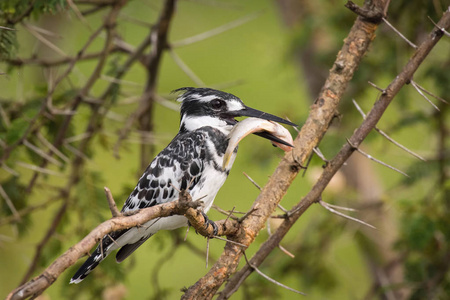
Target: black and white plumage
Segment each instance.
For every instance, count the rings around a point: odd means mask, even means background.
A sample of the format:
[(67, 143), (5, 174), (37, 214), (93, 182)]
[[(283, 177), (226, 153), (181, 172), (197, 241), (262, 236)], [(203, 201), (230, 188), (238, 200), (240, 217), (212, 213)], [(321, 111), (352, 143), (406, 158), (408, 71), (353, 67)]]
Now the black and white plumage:
[[(246, 107), (239, 98), (231, 94), (208, 88), (181, 88), (174, 92), (184, 92), (178, 99), (181, 103), (181, 118), (179, 132), (164, 150), (155, 157), (139, 180), (135, 188), (126, 201), (121, 211), (125, 213), (178, 199), (178, 190), (187, 190), (193, 199), (202, 199), (204, 204), (203, 209), (204, 214), (211, 208), (214, 198), (225, 181), (233, 164), (237, 151), (237, 146), (227, 167), (222, 169), (223, 157), (228, 145), (228, 135), (233, 127), (238, 122), (233, 118), (241, 116), (255, 117), (291, 125), (296, 125), (279, 117)], [(70, 283), (79, 283), (108, 255), (113, 251), (120, 248), (116, 255), (117, 262), (121, 262), (137, 249), (145, 241), (159, 230), (171, 230), (188, 225), (185, 216), (171, 216), (152, 220), (141, 226), (113, 232), (103, 238), (102, 242), (71, 279)], [(268, 133), (258, 133), (260, 136), (280, 142), (277, 138)]]

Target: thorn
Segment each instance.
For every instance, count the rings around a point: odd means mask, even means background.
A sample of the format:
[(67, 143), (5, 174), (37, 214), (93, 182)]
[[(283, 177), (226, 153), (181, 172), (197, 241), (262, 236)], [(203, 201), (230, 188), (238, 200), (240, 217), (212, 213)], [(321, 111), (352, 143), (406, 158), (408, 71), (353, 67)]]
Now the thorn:
[(28, 23), (24, 22), (22, 22), (22, 25), (37, 39), (43, 44), (54, 51), (60, 55), (64, 57), (67, 57), (66, 53), (63, 51), (53, 43), (51, 42), (42, 35), (36, 30), (35, 26), (29, 25)]
[(58, 172), (45, 168), (39, 167), (34, 165), (19, 161), (16, 161), (16, 164), (24, 168), (25, 168), (38, 172), (49, 175), (57, 176), (61, 177), (65, 177), (66, 176), (62, 173)]
[(210, 239), (211, 238), (207, 237), (207, 241), (206, 252), (206, 267), (204, 268), (208, 268), (209, 252), (209, 243)]
[(342, 210), (355, 212), (358, 211), (357, 209), (345, 207), (335, 205), (327, 203), (326, 202), (327, 206), (331, 207), (335, 209), (339, 209)]
[(381, 95), (385, 95), (387, 93), (386, 90), (379, 87), (375, 84), (370, 81), (367, 82), (373, 87), (378, 90), (383, 94)]
[(293, 292), (306, 296), (306, 294), (294, 289), (287, 286), (273, 279), (266, 275), (262, 272), (255, 266), (251, 264), (250, 263), (246, 255), (245, 251), (243, 252), (244, 256), (244, 257), (248, 265), (261, 276), (267, 280), (281, 287)]
[(356, 222), (367, 226), (373, 229), (377, 229), (374, 226), (363, 221), (344, 214), (338, 211), (337, 211), (331, 207), (330, 206), (330, 205), (322, 200), (320, 196), (318, 203), (323, 207), (332, 213), (333, 213), (342, 217)]
[(219, 236), (214, 236), (215, 239), (217, 239), (228, 242), (238, 245), (245, 248), (247, 248), (249, 247), (241, 243), (230, 240)]
[(403, 172), (379, 160), (364, 152), (357, 147), (356, 147), (353, 145), (352, 144), (348, 138), (347, 141), (351, 147), (352, 147), (358, 152), (369, 159), (374, 161), (399, 173), (409, 178), (410, 176)]
[(195, 43), (217, 35), (244, 24), (255, 19), (261, 15), (262, 15), (262, 12), (255, 12), (241, 18), (233, 21), (213, 29), (185, 39), (172, 43), (172, 47), (180, 47)]
[(54, 164), (59, 167), (62, 167), (62, 163), (57, 160), (46, 153), (38, 147), (31, 143), (27, 140), (25, 139), (23, 142), (24, 145), (31, 150), (46, 160)]
[(447, 36), (450, 37), (450, 33), (448, 32), (443, 28), (438, 26), (431, 18), (431, 17), (428, 16), (429, 19), (435, 26), (436, 27)]
[(92, 161), (91, 159), (82, 152), (77, 149), (69, 144), (70, 143), (64, 143), (64, 147), (65, 147), (76, 156), (77, 156), (87, 161)]
[(440, 97), (435, 95), (424, 88), (417, 83), (415, 81), (415, 83), (419, 89), (420, 89), (424, 92), (438, 100), (448, 105), (449, 105), (449, 102), (444, 99)]
[(9, 173), (16, 177), (19, 177), (20, 175), (20, 174), (11, 168), (7, 166), (4, 162), (1, 162), (0, 164), (1, 168), (8, 172)]
[[(396, 141), (390, 137), (383, 131), (376, 126), (374, 128), (378, 133), (384, 137), (389, 141), (408, 153), (417, 158), (423, 161), (427, 161), (424, 158), (412, 151), (407, 148)], [(359, 112), (360, 112), (364, 119), (366, 118), (366, 114), (363, 112), (361, 108), (353, 98), (353, 103)]]
[(60, 151), (51, 143), (39, 132), (38, 131), (37, 136), (40, 142), (59, 157), (65, 162), (68, 163), (70, 163), (70, 159), (66, 156)]
[(277, 207), (281, 210), (288, 216), (289, 216), (289, 211), (283, 207), (279, 204), (277, 204)]
[(227, 222), (232, 215), (235, 209), (235, 207), (234, 205), (231, 211), (230, 211), (225, 220), (225, 224)]
[(109, 233), (107, 235), (112, 241), (116, 246), (120, 247), (119, 244), (114, 240), (116, 239), (113, 239)]
[(322, 153), (318, 147), (314, 147), (313, 149), (314, 153), (326, 163), (330, 162), (329, 161), (329, 160), (325, 158), (325, 157)]
[(0, 29), (8, 30), (12, 31), (16, 31), (17, 29), (7, 27), (3, 26), (0, 26)]
[(192, 69), (188, 67), (182, 59), (175, 53), (171, 47), (170, 48), (169, 46), (168, 51), (173, 60), (184, 73), (198, 86), (202, 87), (207, 85), (192, 71)]
[(295, 255), (291, 253), (283, 247), (283, 246), (279, 244), (278, 247), (281, 251), (287, 255), (292, 258), (295, 258)]
[(99, 243), (100, 243), (100, 247), (101, 257), (104, 258), (103, 251), (103, 237), (102, 237)]
[(411, 85), (415, 88), (420, 95), (424, 98), (438, 111), (440, 111), (440, 110), (426, 95), (421, 91), (413, 80), (410, 80)]
[(257, 188), (261, 191), (262, 190), (261, 186), (256, 183), (249, 175), (244, 172), (243, 171), (244, 176), (252, 182), (250, 183), (253, 183), (256, 187)]
[(246, 219), (250, 214), (257, 210), (257, 208), (252, 208), (252, 209), (248, 211), (248, 212), (243, 215), (245, 216), (243, 216), (237, 220), (240, 223)]
[(406, 38), (403, 34), (402, 34), (392, 25), (388, 22), (386, 18), (383, 17), (382, 19), (386, 24), (387, 25), (395, 32), (404, 40), (412, 47), (415, 49), (417, 49), (417, 46)]
[(183, 241), (186, 242), (189, 231), (191, 226), (189, 222), (188, 223), (188, 224), (185, 236)]

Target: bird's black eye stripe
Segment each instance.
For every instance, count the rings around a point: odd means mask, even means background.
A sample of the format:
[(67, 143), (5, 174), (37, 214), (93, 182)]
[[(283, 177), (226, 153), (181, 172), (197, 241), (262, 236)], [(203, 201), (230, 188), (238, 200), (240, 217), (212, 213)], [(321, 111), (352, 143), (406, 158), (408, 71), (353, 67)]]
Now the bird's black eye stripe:
[(212, 101), (211, 99), (210, 106), (214, 109), (220, 109), (224, 107), (225, 106), (225, 102), (223, 100), (217, 99), (213, 99)]

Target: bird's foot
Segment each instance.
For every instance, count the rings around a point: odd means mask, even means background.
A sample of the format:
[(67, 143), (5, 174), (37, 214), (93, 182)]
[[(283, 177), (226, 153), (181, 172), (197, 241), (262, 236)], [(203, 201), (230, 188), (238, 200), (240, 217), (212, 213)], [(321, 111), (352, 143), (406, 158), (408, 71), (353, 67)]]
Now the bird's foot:
[(219, 228), (213, 220), (212, 222), (202, 210), (201, 213), (205, 220), (205, 228), (207, 229), (210, 224), (213, 228), (213, 235), (211, 236), (217, 236)]

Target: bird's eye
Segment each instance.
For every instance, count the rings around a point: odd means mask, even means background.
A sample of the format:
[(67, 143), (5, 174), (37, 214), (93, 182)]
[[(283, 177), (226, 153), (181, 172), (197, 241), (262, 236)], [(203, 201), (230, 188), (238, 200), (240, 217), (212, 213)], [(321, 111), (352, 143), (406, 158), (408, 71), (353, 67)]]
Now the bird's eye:
[(217, 110), (218, 109), (222, 109), (220, 108), (224, 107), (225, 103), (223, 100), (217, 99), (213, 99), (210, 103), (210, 104), (212, 108)]

